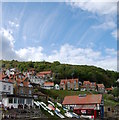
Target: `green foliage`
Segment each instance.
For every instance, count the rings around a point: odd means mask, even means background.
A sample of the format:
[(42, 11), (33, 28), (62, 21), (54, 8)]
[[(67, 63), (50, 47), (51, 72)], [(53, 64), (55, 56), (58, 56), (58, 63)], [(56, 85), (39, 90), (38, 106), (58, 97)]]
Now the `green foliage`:
[(104, 100), (104, 105), (107, 106), (115, 106), (119, 104), (119, 102), (117, 102), (114, 100), (114, 96), (110, 94), (103, 94)]
[(119, 95), (119, 87), (115, 88), (112, 92), (112, 94), (116, 97), (118, 97)]
[(35, 90), (34, 88), (34, 93), (37, 93), (38, 91), (37, 87)]

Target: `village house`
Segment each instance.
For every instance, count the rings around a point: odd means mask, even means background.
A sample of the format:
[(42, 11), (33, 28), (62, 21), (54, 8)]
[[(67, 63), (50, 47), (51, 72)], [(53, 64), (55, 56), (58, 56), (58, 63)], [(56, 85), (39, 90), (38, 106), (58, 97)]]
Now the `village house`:
[(43, 85), (45, 81), (42, 79), (36, 76), (30, 76), (29, 79), (31, 83), (37, 84), (41, 86)]
[(53, 75), (52, 71), (44, 71), (37, 73), (37, 75), (38, 77), (43, 79), (46, 80), (53, 78), (52, 77), (52, 73)]
[(15, 85), (14, 90), (14, 94), (25, 96), (30, 96), (31, 97), (32, 96), (33, 88), (33, 86), (29, 83), (31, 82), (25, 81), (20, 81), (22, 82), (18, 81), (17, 80), (17, 83), (15, 83), (14, 87)]
[(103, 117), (104, 113), (104, 104), (103, 99), (101, 94), (97, 94), (93, 95), (95, 94), (88, 95), (84, 94), (86, 95), (72, 96), (66, 96), (63, 101), (62, 105), (66, 108), (70, 110), (73, 110), (76, 114), (88, 116), (93, 116), (93, 118), (102, 117)]
[(90, 90), (93, 91), (97, 91), (96, 86), (96, 82), (91, 82), (90, 85)]
[(13, 83), (10, 81), (9, 80), (7, 76), (6, 75), (2, 75), (2, 73), (0, 73), (0, 95), (7, 94), (13, 94)]
[(7, 69), (5, 73), (6, 73), (7, 76), (14, 75), (16, 72), (17, 71), (16, 68), (10, 68), (12, 69)]
[(80, 88), (81, 91), (97, 91), (96, 86), (96, 82), (84, 81), (82, 86)]
[(36, 75), (35, 69), (34, 68), (30, 68), (32, 69), (29, 69), (25, 72), (23, 72), (23, 75), (27, 76), (29, 78)]
[(22, 107), (23, 109), (25, 106), (25, 105), (29, 107), (32, 106), (33, 106), (33, 99), (31, 87), (33, 87), (27, 84), (26, 86), (24, 83), (24, 85), (21, 83), (18, 88), (17, 92), (15, 91), (17, 94), (8, 94), (3, 96), (3, 103), (5, 107), (13, 108), (11, 107), (16, 108)]
[(79, 88), (79, 86), (78, 79), (64, 79), (60, 81), (60, 89), (63, 90), (78, 90)]
[(105, 88), (105, 92), (107, 93), (112, 91), (114, 89), (111, 87), (109, 88)]
[(104, 93), (105, 92), (105, 88), (104, 84), (97, 84), (97, 91), (100, 93)]
[[(12, 84), (12, 86), (8, 88), (8, 89), (12, 89), (10, 90), (13, 91), (8, 94), (2, 94), (2, 102), (4, 106), (5, 107), (14, 108), (18, 108), (22, 106), (23, 109), (26, 104), (28, 107), (33, 106), (33, 88), (28, 79), (28, 77), (24, 76), (20, 73), (20, 74), (17, 73), (16, 75), (12, 76), (11, 75), (7, 81), (5, 78), (4, 82), (8, 82), (6, 83), (11, 82)], [(4, 90), (3, 92), (5, 93), (6, 91)], [(6, 88), (7, 90), (7, 86)]]
[(90, 81), (84, 81), (82, 86), (81, 87), (81, 91), (89, 91), (90, 89), (90, 85), (91, 85)]
[(30, 70), (29, 68), (27, 73), (29, 73), (31, 75), (35, 75), (35, 73), (36, 73), (34, 68), (31, 68)]
[(53, 89), (54, 89), (54, 82), (44, 82), (44, 84), (42, 88), (45, 89), (50, 89), (48, 90)]

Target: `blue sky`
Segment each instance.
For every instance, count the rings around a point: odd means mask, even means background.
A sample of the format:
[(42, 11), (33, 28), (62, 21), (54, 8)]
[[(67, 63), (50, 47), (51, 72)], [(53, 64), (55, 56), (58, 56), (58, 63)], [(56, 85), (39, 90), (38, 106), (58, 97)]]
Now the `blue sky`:
[[(8, 52), (3, 53), (3, 59), (7, 59), (11, 60), (12, 59), (25, 60), (40, 61), (44, 60), (52, 62), (58, 59), (62, 63), (76, 64), (80, 64), (95, 65), (107, 69), (116, 70), (116, 58), (117, 44), (116, 29), (117, 31), (116, 24), (116, 3), (98, 3), (94, 3), (94, 6), (89, 3), (87, 5), (82, 3), (56, 2), (58, 3), (49, 2), (51, 3), (41, 2), (34, 3), (26, 2), (27, 3), (21, 2), (22, 3), (16, 2), (18, 3), (3, 3), (2, 6), (2, 29), (1, 29), (3, 37), (3, 47), (10, 48), (5, 51), (9, 51), (9, 54), (7, 55)], [(106, 8), (107, 4), (109, 4), (109, 9), (107, 6)]]

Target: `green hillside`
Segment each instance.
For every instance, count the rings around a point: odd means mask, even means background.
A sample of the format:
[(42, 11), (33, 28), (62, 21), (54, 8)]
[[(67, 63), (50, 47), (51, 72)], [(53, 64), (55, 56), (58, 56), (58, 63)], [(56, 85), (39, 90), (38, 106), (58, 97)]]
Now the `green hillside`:
[(56, 61), (52, 63), (44, 61), (40, 62), (31, 62), (33, 61), (27, 62), (22, 62), (14, 60), (10, 61), (5, 61), (1, 60), (0, 63), (1, 61), (2, 68), (11, 68), (15, 67), (19, 69), (21, 72), (26, 71), (31, 68), (34, 68), (36, 71), (37, 72), (48, 70), (52, 70), (54, 74), (53, 75), (53, 80), (55, 83), (59, 83), (60, 81), (60, 79), (71, 78), (79, 78), (80, 81), (88, 80), (92, 82), (94, 81), (98, 83), (102, 83), (107, 87), (115, 86), (117, 78), (119, 78), (119, 73), (114, 71), (105, 70), (101, 68), (93, 66), (81, 65), (77, 65), (63, 64), (59, 63), (61, 62)]

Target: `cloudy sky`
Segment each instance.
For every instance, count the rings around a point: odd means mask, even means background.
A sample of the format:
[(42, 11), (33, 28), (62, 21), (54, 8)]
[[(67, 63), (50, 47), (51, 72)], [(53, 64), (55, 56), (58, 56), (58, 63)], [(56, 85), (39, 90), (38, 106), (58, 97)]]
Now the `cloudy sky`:
[(54, 2), (56, 3), (50, 2), (19, 2), (15, 3), (6, 2), (2, 3), (2, 26), (0, 30), (0, 37), (2, 37), (2, 50), (0, 53), (1, 59), (10, 60), (15, 59), (25, 61), (43, 61), (43, 60), (51, 62), (56, 61), (60, 61), (61, 63), (65, 63), (83, 65), (94, 65), (106, 69), (113, 70), (117, 70), (117, 27), (117, 5), (116, 1), (114, 2), (92, 2), (95, 0), (85, 0), (89, 2), (82, 2), (79, 0), (79, 2)]

